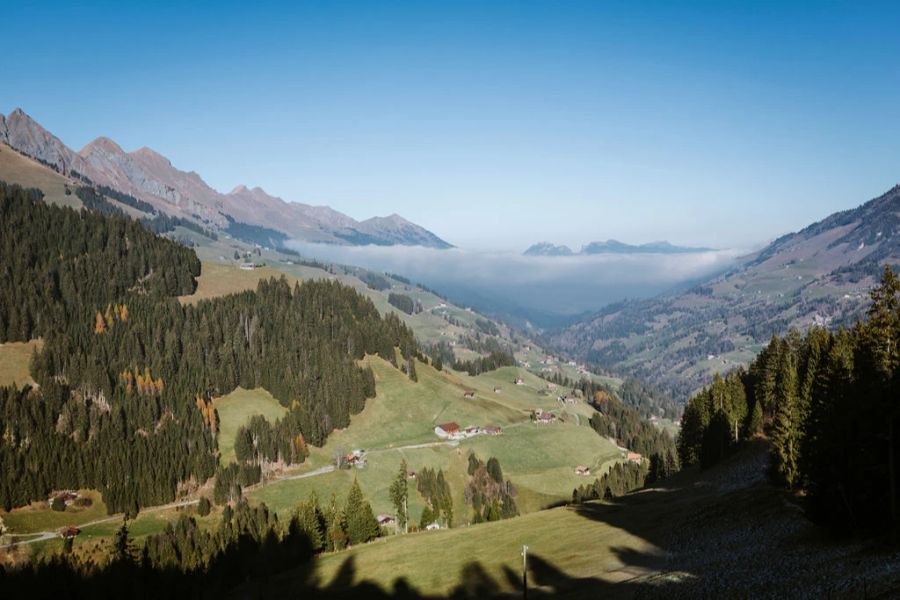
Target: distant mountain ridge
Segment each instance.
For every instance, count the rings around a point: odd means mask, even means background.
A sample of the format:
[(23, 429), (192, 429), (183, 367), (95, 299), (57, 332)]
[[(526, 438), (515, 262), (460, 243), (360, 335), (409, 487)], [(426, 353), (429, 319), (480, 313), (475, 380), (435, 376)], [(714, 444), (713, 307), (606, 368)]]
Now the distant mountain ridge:
[(209, 186), (196, 172), (179, 170), (165, 157), (146, 147), (127, 153), (114, 141), (106, 137), (98, 137), (76, 153), (23, 111), (18, 108), (5, 117), (0, 113), (0, 141), (20, 152), (53, 168), (62, 174), (77, 179), (86, 177), (93, 183), (107, 186), (134, 196), (149, 203), (161, 212), (195, 221), (209, 227), (227, 228), (229, 220), (269, 228), (301, 241), (339, 244), (420, 245), (436, 248), (448, 248), (452, 246), (431, 232), (396, 215), (359, 221), (326, 206), (315, 206), (287, 201), (269, 194), (259, 187), (238, 186), (229, 193), (220, 193)]
[(815, 324), (833, 327), (854, 322), (868, 304), (868, 291), (877, 283), (884, 264), (900, 265), (900, 186), (895, 186), (884, 194), (856, 208), (831, 215), (795, 233), (784, 235), (759, 251), (745, 257), (738, 267), (689, 289), (649, 299), (617, 303), (548, 336), (552, 346), (607, 368), (642, 378), (683, 399), (695, 389), (706, 383), (715, 371), (726, 371), (740, 364), (746, 365), (773, 334), (782, 334), (790, 328), (805, 329)]
[(575, 253), (567, 245), (555, 245), (549, 242), (540, 242), (529, 247), (523, 254), (529, 256), (564, 256), (606, 254), (675, 254), (711, 251), (711, 248), (699, 247), (683, 247), (674, 245), (666, 241), (653, 242), (637, 245), (633, 245), (612, 239), (604, 241), (596, 241), (583, 246), (580, 252)]
[(555, 245), (549, 242), (541, 242), (533, 245), (526, 249), (523, 255), (530, 256), (570, 256), (574, 255), (573, 251), (567, 245)]

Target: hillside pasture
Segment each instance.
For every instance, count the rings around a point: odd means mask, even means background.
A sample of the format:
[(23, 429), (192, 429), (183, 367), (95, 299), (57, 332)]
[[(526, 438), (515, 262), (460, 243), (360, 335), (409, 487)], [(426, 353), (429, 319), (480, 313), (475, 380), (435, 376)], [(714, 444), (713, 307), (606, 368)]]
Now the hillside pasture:
[[(397, 369), (376, 356), (365, 359), (375, 373), (377, 394), (344, 430), (332, 432), (323, 448), (311, 448), (311, 455), (298, 474), (333, 463), (335, 456), (359, 449), (368, 451), (368, 467), (342, 470), (306, 478), (277, 481), (249, 492), (253, 499), (263, 501), (278, 513), (291, 509), (315, 491), (322, 501), (334, 493), (342, 499), (355, 477), (377, 512), (394, 513), (387, 490), (398, 470), (401, 459), (406, 459), (409, 470), (443, 469), (453, 492), (457, 523), (466, 523), (472, 515), (463, 498), (467, 474), (467, 456), (472, 450), (484, 461), (494, 455), (518, 491), (517, 502), (521, 512), (530, 512), (571, 497), (572, 489), (594, 479), (575, 475), (574, 468), (581, 463), (590, 466), (598, 475), (622, 456), (615, 446), (592, 430), (586, 422), (593, 409), (585, 403), (561, 407), (555, 397), (538, 393), (546, 382), (513, 366), (474, 377), (450, 371), (439, 372), (424, 363), (417, 363), (418, 383), (413, 383)], [(434, 435), (434, 425), (453, 420), (461, 426), (496, 424), (504, 429), (500, 436), (481, 435), (451, 443)], [(558, 412), (562, 421), (539, 426), (530, 421), (529, 413), (537, 407)], [(424, 505), (417, 493), (410, 495), (410, 513), (416, 521)], [(463, 398), (463, 390), (475, 390), (475, 398)], [(518, 387), (513, 383), (518, 374), (526, 381)], [(410, 479), (410, 489), (414, 491), (415, 481)], [(492, 390), (502, 384), (500, 394)]]
[[(250, 270), (245, 270), (234, 265), (203, 261), (201, 265), (201, 274), (197, 279), (197, 288), (192, 295), (178, 297), (183, 304), (192, 304), (201, 300), (249, 290), (256, 290), (259, 280), (273, 277), (280, 278), (284, 273), (268, 266), (261, 267)], [(288, 278), (292, 286), (296, 279)]]
[(20, 387), (35, 384), (29, 373), (29, 365), (32, 354), (41, 348), (43, 342), (39, 340), (32, 340), (27, 342), (7, 342), (0, 345), (0, 386), (16, 385)]
[[(5, 144), (0, 143), (0, 180), (19, 185), (23, 187), (40, 189), (44, 194), (44, 198), (48, 203), (78, 208), (83, 205), (74, 193), (75, 185), (70, 183), (67, 178), (46, 166), (17, 152)], [(70, 195), (65, 193), (67, 185), (70, 189)]]
[[(660, 552), (654, 544), (625, 529), (600, 520), (586, 518), (573, 508), (561, 507), (508, 520), (455, 529), (423, 532), (402, 536), (393, 536), (346, 551), (323, 555), (317, 561), (314, 573), (317, 581), (335, 592), (350, 589), (364, 581), (390, 591), (400, 578), (413, 589), (428, 593), (430, 597), (444, 596), (463, 588), (465, 597), (483, 597), (496, 593), (521, 593), (522, 546), (528, 544), (532, 570), (545, 564), (554, 569), (539, 577), (532, 573), (529, 587), (533, 590), (553, 591), (552, 585), (562, 580), (596, 577), (602, 582), (614, 583), (645, 574), (645, 569), (628, 564), (628, 557), (656, 556)], [(290, 572), (268, 580), (264, 594), (277, 596), (288, 593), (297, 582), (298, 575)], [(599, 590), (594, 586), (593, 592), (582, 597), (595, 598)]]
[(263, 389), (246, 390), (242, 388), (238, 388), (229, 394), (215, 399), (213, 404), (219, 416), (218, 442), (222, 464), (227, 464), (235, 461), (234, 446), (238, 429), (243, 425), (247, 424), (254, 415), (262, 415), (272, 423), (282, 417), (287, 411), (270, 393)]
[(65, 511), (56, 511), (51, 509), (47, 500), (33, 502), (29, 505), (6, 512), (0, 511), (3, 522), (9, 529), (11, 533), (23, 534), (54, 530), (69, 525), (78, 525), (107, 517), (107, 510), (99, 492), (92, 490), (78, 490), (79, 494), (91, 499), (92, 505), (84, 508), (68, 506)]

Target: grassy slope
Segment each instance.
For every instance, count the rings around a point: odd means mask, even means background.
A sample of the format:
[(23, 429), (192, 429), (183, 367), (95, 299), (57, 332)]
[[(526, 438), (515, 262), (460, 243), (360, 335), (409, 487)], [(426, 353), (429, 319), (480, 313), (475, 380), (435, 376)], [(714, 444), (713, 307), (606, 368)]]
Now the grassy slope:
[(198, 285), (194, 294), (178, 298), (182, 303), (191, 304), (203, 300), (248, 290), (255, 290), (259, 280), (271, 277), (281, 277), (282, 273), (270, 267), (263, 267), (251, 270), (244, 270), (232, 265), (203, 261), (201, 268), (201, 274), (197, 281)]
[[(359, 448), (370, 450), (367, 468), (335, 472), (309, 478), (277, 482), (251, 492), (251, 497), (264, 502), (279, 513), (289, 510), (314, 490), (324, 500), (334, 491), (341, 499), (355, 476), (377, 512), (393, 512), (387, 490), (403, 458), (411, 470), (419, 470), (426, 466), (445, 469), (454, 495), (457, 523), (465, 523), (470, 515), (463, 499), (468, 452), (473, 449), (480, 458), (497, 457), (518, 491), (517, 503), (523, 512), (536, 510), (552, 502), (570, 497), (572, 489), (586, 480), (573, 474), (574, 466), (584, 463), (597, 468), (619, 458), (619, 450), (588, 427), (587, 420), (593, 409), (583, 404), (569, 406), (564, 416), (567, 422), (537, 426), (529, 421), (529, 411), (536, 407), (558, 410), (556, 398), (537, 394), (544, 385), (539, 378), (514, 368), (505, 368), (477, 377), (437, 371), (421, 363), (416, 366), (420, 382), (414, 384), (380, 358), (368, 358), (376, 376), (378, 394), (359, 415), (353, 416), (350, 428), (332, 433), (323, 449), (314, 449), (303, 471), (331, 463), (335, 454)], [(402, 446), (440, 441), (432, 430), (434, 424), (454, 420), (462, 426), (495, 424), (505, 428), (502, 436), (479, 436), (462, 441), (456, 446), (398, 449)], [(410, 512), (416, 520), (424, 506), (417, 494), (412, 494)], [(512, 383), (517, 373), (523, 374), (527, 385), (516, 386)], [(476, 389), (475, 399), (462, 398), (463, 389)], [(502, 392), (496, 395), (492, 388), (502, 385)]]
[(80, 490), (81, 494), (90, 497), (93, 501), (92, 506), (83, 508), (67, 507), (65, 511), (54, 511), (50, 509), (47, 501), (37, 501), (28, 506), (16, 509), (8, 513), (2, 512), (3, 523), (14, 533), (27, 533), (52, 530), (69, 525), (78, 525), (106, 517), (107, 515), (106, 507), (101, 498), (99, 492), (92, 490)]
[(34, 383), (29, 374), (29, 364), (31, 356), (36, 349), (40, 349), (42, 340), (32, 340), (28, 342), (9, 342), (0, 344), (0, 386), (16, 385), (21, 386)]
[[(308, 478), (274, 482), (247, 492), (253, 501), (264, 501), (286, 519), (297, 503), (315, 491), (324, 502), (334, 492), (342, 503), (355, 476), (377, 512), (393, 512), (387, 490), (403, 458), (414, 471), (427, 467), (444, 469), (454, 495), (456, 522), (463, 525), (471, 517), (463, 499), (468, 451), (472, 449), (483, 458), (495, 455), (518, 490), (517, 502), (522, 513), (534, 511), (549, 503), (569, 497), (572, 488), (586, 480), (571, 472), (576, 462), (597, 466), (619, 458), (618, 450), (584, 424), (592, 409), (586, 405), (569, 406), (564, 423), (542, 426), (531, 424), (527, 414), (534, 406), (557, 410), (556, 399), (538, 394), (544, 383), (536, 377), (511, 367), (477, 377), (438, 371), (418, 363), (419, 382), (414, 384), (385, 361), (372, 357), (367, 359), (376, 374), (378, 394), (345, 430), (334, 432), (323, 449), (313, 448), (311, 458), (297, 471), (301, 473), (329, 463), (334, 452), (362, 448), (370, 450), (368, 468), (344, 470)], [(253, 414), (265, 414), (272, 420), (285, 410), (264, 390), (238, 390), (215, 401), (221, 418), (219, 442), (227, 461), (237, 427)], [(99, 501), (85, 512), (52, 513), (43, 503), (3, 515), (7, 525), (17, 533), (40, 531), (69, 524), (77, 525), (106, 517), (105, 507)], [(496, 437), (481, 436), (462, 441), (460, 445), (402, 449), (398, 446), (440, 441), (432, 432), (432, 424), (454, 419), (462, 425), (493, 423), (504, 427), (504, 434)], [(155, 512), (142, 512), (129, 528), (136, 539), (158, 532), (179, 515), (179, 510), (169, 509)], [(114, 520), (86, 527), (78, 540), (86, 548), (113, 535), (120, 522)], [(424, 505), (411, 480), (410, 511), (416, 521)], [(40, 552), (57, 550), (57, 540), (41, 544)], [(476, 389), (476, 399), (463, 399), (462, 389)], [(521, 373), (527, 383), (521, 387), (511, 384), (517, 373)], [(493, 387), (502, 386), (501, 394), (494, 394)]]
[(214, 404), (219, 416), (218, 442), (222, 465), (235, 461), (234, 448), (235, 438), (239, 427), (247, 423), (253, 415), (262, 415), (270, 421), (274, 422), (284, 415), (287, 411), (270, 393), (263, 389), (246, 390), (242, 388), (238, 388), (231, 393), (214, 400)]
[[(189, 232), (183, 235), (193, 240), (197, 244), (196, 251), (202, 262), (202, 273), (198, 281), (198, 289), (193, 295), (182, 297), (182, 302), (191, 302), (255, 288), (258, 281), (264, 278), (286, 276), (290, 282), (316, 278), (335, 279), (351, 287), (372, 300), (381, 314), (393, 313), (414, 330), (419, 341), (425, 344), (431, 344), (441, 340), (457, 340), (464, 335), (474, 336), (476, 331), (475, 321), (478, 315), (448, 303), (442, 308), (443, 300), (431, 293), (416, 287), (394, 282), (392, 288), (382, 291), (372, 290), (357, 277), (345, 273), (339, 266), (334, 274), (319, 268), (296, 264), (286, 264), (284, 255), (263, 250), (260, 257), (254, 257), (257, 262), (265, 262), (266, 266), (248, 271), (238, 268), (238, 262), (231, 258), (235, 249), (246, 250), (248, 245), (223, 237), (216, 242)], [(400, 293), (410, 296), (423, 306), (423, 312), (415, 315), (408, 315), (389, 304), (387, 299), (390, 292)], [(443, 318), (444, 313), (464, 324), (463, 326), (452, 325)], [(509, 341), (511, 335), (507, 327), (501, 326), (503, 339)]]
[[(20, 154), (4, 144), (0, 143), (0, 180), (18, 184), (24, 187), (31, 187), (40, 189), (44, 192), (46, 201), (56, 204), (73, 207), (80, 207), (81, 203), (73, 192), (70, 196), (65, 194), (65, 187), (68, 182), (67, 178), (47, 167)], [(74, 189), (74, 185), (69, 187)]]
[[(640, 572), (625, 570), (618, 553), (624, 550), (643, 553), (656, 550), (651, 544), (625, 530), (597, 521), (588, 521), (570, 508), (558, 508), (509, 520), (453, 530), (426, 532), (405, 536), (397, 536), (345, 552), (322, 556), (316, 574), (323, 583), (332, 582), (349, 559), (359, 574), (357, 581), (365, 579), (389, 590), (401, 575), (414, 588), (436, 595), (446, 594), (462, 583), (475, 583), (470, 565), (475, 562), (487, 575), (499, 583), (503, 591), (515, 591), (506, 580), (506, 569), (518, 576), (521, 572), (521, 547), (526, 544), (533, 556), (551, 559), (553, 563), (564, 566), (565, 573), (571, 577), (603, 576), (612, 581), (634, 576)], [(275, 582), (275, 589), (279, 589), (279, 583), (290, 581), (287, 576)]]
[(720, 465), (704, 471), (688, 470), (655, 487), (631, 494), (612, 502), (557, 508), (504, 521), (463, 528), (390, 537), (348, 550), (320, 556), (315, 563), (239, 588), (233, 596), (281, 597), (305, 584), (314, 586), (324, 598), (350, 597), (377, 587), (391, 597), (446, 597), (486, 597), (496, 594), (521, 595), (522, 545), (529, 546), (529, 590), (538, 598), (674, 598), (895, 597), (900, 581), (900, 557), (884, 539), (866, 543), (856, 540), (837, 541), (806, 520), (792, 498), (766, 483), (767, 443), (756, 439)]

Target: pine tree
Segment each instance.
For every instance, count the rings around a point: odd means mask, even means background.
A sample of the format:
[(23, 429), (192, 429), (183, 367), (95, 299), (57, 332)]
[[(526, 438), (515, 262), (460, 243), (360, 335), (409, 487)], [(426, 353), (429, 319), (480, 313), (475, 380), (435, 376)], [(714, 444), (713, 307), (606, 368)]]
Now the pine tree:
[(324, 546), (325, 542), (319, 519), (317, 512), (317, 503), (312, 497), (308, 500), (300, 504), (292, 520), (292, 527), (304, 533), (309, 540), (311, 546), (314, 551), (320, 551)]
[(397, 521), (398, 525), (404, 532), (408, 532), (408, 479), (407, 474), (408, 468), (405, 459), (401, 461), (399, 471), (390, 487), (389, 493), (397, 515)]
[(789, 352), (782, 352), (779, 366), (775, 405), (775, 416), (772, 427), (772, 467), (776, 478), (790, 488), (797, 484), (800, 446), (799, 441), (801, 424), (798, 418), (797, 375), (794, 356)]
[(487, 471), (494, 481), (498, 483), (503, 483), (503, 473), (498, 460), (494, 456), (488, 459), (486, 466)]
[(200, 498), (198, 505), (198, 514), (201, 516), (206, 516), (210, 514), (211, 508), (211, 504), (209, 500), (206, 496)]
[(419, 524), (420, 529), (426, 529), (428, 525), (429, 525), (435, 521), (435, 517), (432, 508), (426, 504), (421, 514)]
[(117, 531), (114, 537), (112, 551), (114, 561), (122, 563), (132, 561), (132, 546), (129, 537), (129, 533), (127, 524), (127, 520), (123, 520), (123, 524)]
[(468, 461), (467, 472), (469, 476), (474, 475), (476, 471), (481, 465), (481, 461), (477, 457), (474, 452), (470, 450), (468, 457)]
[(332, 551), (336, 551), (343, 548), (347, 542), (347, 535), (344, 522), (344, 516), (337, 503), (336, 495), (333, 492), (326, 515), (327, 519), (328, 539)]
[(747, 432), (748, 436), (754, 436), (762, 433), (763, 427), (763, 411), (761, 402), (758, 401), (754, 403), (753, 408), (747, 428)]
[(350, 544), (365, 543), (377, 537), (380, 533), (379, 526), (369, 503), (365, 498), (359, 485), (355, 478), (348, 494), (344, 511), (347, 535)]

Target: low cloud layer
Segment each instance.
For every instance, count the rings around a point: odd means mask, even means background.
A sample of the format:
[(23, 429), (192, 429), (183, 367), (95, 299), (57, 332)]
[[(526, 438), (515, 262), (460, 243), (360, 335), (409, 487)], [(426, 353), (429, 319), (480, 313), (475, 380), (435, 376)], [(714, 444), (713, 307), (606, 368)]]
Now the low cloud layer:
[(527, 256), (510, 252), (485, 252), (460, 249), (438, 250), (420, 247), (338, 246), (295, 242), (290, 245), (304, 256), (399, 274), (445, 293), (453, 299), (471, 304), (483, 310), (511, 317), (549, 322), (560, 317), (596, 310), (607, 304), (627, 298), (646, 297), (723, 270), (732, 265), (740, 252), (731, 250), (678, 254), (607, 254), (559, 257)]

